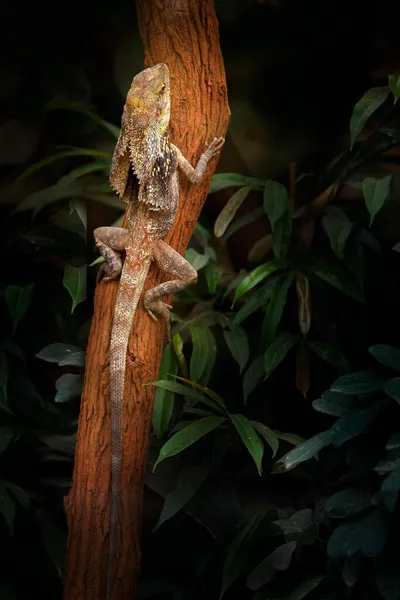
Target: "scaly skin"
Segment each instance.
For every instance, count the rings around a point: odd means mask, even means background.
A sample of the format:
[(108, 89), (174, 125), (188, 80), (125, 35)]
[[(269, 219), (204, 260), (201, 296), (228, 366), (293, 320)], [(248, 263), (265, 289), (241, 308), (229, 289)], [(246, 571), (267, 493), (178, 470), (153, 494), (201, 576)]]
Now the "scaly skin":
[[(155, 261), (160, 269), (177, 278), (161, 284), (145, 292), (143, 300), (144, 306), (150, 317), (155, 320), (159, 317), (165, 320), (169, 336), (171, 306), (161, 301), (161, 296), (171, 295), (197, 280), (197, 272), (182, 256), (162, 241), (174, 222), (179, 196), (178, 166), (192, 184), (200, 184), (208, 161), (218, 153), (224, 144), (224, 138), (215, 138), (201, 155), (196, 168), (192, 167), (177, 148), (169, 142), (168, 131), (170, 112), (170, 87), (168, 66), (159, 64), (136, 75), (132, 82), (123, 111), (120, 136), (115, 148), (110, 175), (110, 184), (123, 199), (130, 202), (128, 217), (128, 229), (108, 227), (95, 229), (94, 238), (105, 261), (100, 269), (98, 278), (106, 282), (120, 278), (112, 327), (110, 349), (111, 452), (111, 504), (110, 547), (107, 574), (107, 600), (111, 600), (115, 578), (117, 539), (120, 521), (121, 487), (121, 449), (122, 417), (127, 349), (133, 317), (140, 298), (151, 262)], [(125, 252), (125, 260), (122, 267), (121, 252)]]

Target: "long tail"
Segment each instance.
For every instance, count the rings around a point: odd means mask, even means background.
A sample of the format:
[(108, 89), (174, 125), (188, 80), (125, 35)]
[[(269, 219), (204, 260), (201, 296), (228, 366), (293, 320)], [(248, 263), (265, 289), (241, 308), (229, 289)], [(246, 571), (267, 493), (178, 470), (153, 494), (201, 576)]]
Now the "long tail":
[(118, 528), (120, 524), (121, 504), (121, 448), (122, 426), (122, 411), (124, 394), (127, 351), (132, 322), (143, 288), (151, 262), (151, 256), (142, 257), (140, 261), (134, 261), (127, 254), (119, 284), (112, 327), (110, 349), (110, 399), (111, 405), (110, 409), (111, 417), (111, 507), (110, 540), (107, 574), (107, 600), (111, 600), (112, 585), (115, 578), (115, 564)]

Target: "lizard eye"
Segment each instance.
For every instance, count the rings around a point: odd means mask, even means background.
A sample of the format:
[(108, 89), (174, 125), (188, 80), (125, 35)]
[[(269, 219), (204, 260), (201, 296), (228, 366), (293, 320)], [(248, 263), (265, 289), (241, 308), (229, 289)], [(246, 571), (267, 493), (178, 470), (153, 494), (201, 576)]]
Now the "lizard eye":
[(165, 89), (166, 86), (165, 83), (161, 83), (159, 87), (157, 89), (156, 93), (158, 94), (162, 93)]

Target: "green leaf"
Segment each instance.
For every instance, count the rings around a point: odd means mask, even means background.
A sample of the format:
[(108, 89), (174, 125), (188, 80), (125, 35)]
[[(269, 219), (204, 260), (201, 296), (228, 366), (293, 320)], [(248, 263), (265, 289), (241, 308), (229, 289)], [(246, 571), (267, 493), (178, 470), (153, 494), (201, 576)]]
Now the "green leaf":
[(325, 511), (328, 517), (333, 518), (345, 518), (359, 513), (371, 507), (372, 503), (372, 494), (359, 488), (348, 488), (335, 494), (328, 499), (325, 505)]
[(350, 123), (350, 133), (351, 141), (350, 148), (352, 148), (359, 133), (361, 132), (370, 116), (383, 104), (389, 95), (389, 91), (387, 87), (375, 87), (368, 90), (357, 103), (354, 108)]
[(385, 446), (386, 450), (392, 450), (400, 448), (400, 432), (396, 432), (389, 438)]
[(392, 471), (384, 480), (381, 486), (381, 492), (384, 499), (386, 505), (389, 511), (393, 511), (397, 502), (398, 494), (400, 487), (400, 468), (399, 468)]
[(280, 323), (284, 307), (286, 303), (288, 292), (293, 282), (295, 275), (294, 271), (288, 271), (277, 277), (273, 285), (271, 297), (265, 316), (262, 329), (262, 341), (267, 344), (271, 342), (275, 336)]
[(4, 483), (6, 482), (0, 480), (0, 512), (3, 516), (10, 530), (12, 531), (15, 514), (15, 504), (10, 495)]
[(306, 580), (300, 583), (299, 586), (288, 595), (280, 600), (301, 600), (313, 591), (321, 582), (324, 578), (324, 576), (317, 576)]
[(349, 366), (347, 361), (341, 353), (332, 345), (328, 343), (322, 342), (307, 342), (308, 347), (325, 361), (341, 369), (345, 369)]
[(204, 327), (196, 325), (191, 326), (191, 333), (193, 348), (190, 363), (190, 379), (194, 381), (201, 381), (206, 371), (211, 372), (216, 356), (216, 347), (215, 340), (210, 331)]
[(277, 548), (254, 568), (249, 575), (247, 581), (247, 586), (251, 589), (255, 591), (259, 589), (269, 582), (273, 577), (276, 570), (287, 570), (291, 563), (293, 553), (298, 544), (295, 540), (281, 545)]
[(233, 302), (233, 306), (237, 301), (237, 300), (252, 289), (259, 283), (267, 277), (276, 271), (282, 269), (286, 266), (284, 262), (273, 259), (257, 267), (250, 273), (245, 277), (242, 280), (239, 284), (236, 290)]
[(253, 189), (252, 186), (246, 186), (241, 188), (232, 195), (218, 216), (215, 222), (214, 227), (214, 235), (218, 238), (223, 236), (228, 226), (233, 219), (237, 211), (243, 203), (246, 198), (251, 190)]
[(228, 187), (249, 186), (262, 189), (265, 184), (265, 180), (260, 179), (251, 177), (247, 177), (239, 174), (233, 173), (218, 173), (213, 176), (211, 186), (210, 184), (209, 193), (212, 193)]
[(239, 325), (247, 318), (256, 311), (266, 306), (272, 293), (272, 287), (267, 286), (263, 286), (257, 290), (247, 299), (245, 303), (235, 315), (232, 322), (235, 327)]
[(107, 174), (110, 169), (110, 161), (97, 160), (84, 165), (72, 170), (66, 175), (61, 178), (58, 183), (62, 186), (66, 186), (68, 187), (78, 179), (84, 176), (93, 172), (99, 171), (103, 171)]
[(187, 467), (180, 472), (177, 478), (175, 487), (168, 493), (161, 513), (158, 522), (153, 531), (157, 529), (166, 521), (170, 519), (184, 507), (195, 494), (207, 478), (211, 471), (207, 463), (200, 466), (195, 465)]
[(334, 445), (339, 446), (359, 435), (364, 432), (376, 417), (385, 405), (385, 403), (381, 401), (381, 402), (365, 409), (350, 411), (331, 427), (332, 442)]
[(13, 340), (4, 340), (2, 344), (4, 350), (8, 353), (13, 355), (19, 359), (25, 364), (25, 358), (23, 353), (19, 345)]
[(251, 420), (250, 422), (257, 431), (260, 434), (270, 447), (272, 451), (272, 457), (275, 457), (279, 448), (279, 440), (277, 436), (270, 428), (263, 424), (259, 422)]
[(1, 455), (4, 451), (9, 445), (13, 439), (14, 437), (14, 433), (13, 429), (6, 425), (2, 425), (4, 426), (0, 426), (0, 453)]
[(181, 336), (179, 333), (175, 333), (172, 337), (172, 343), (179, 365), (181, 371), (184, 377), (188, 379), (189, 377), (186, 359), (183, 350), (183, 341)]
[(346, 415), (351, 407), (348, 396), (336, 392), (328, 391), (323, 393), (322, 397), (313, 401), (312, 405), (314, 409), (322, 413), (327, 414), (332, 416), (341, 417)]
[(217, 355), (217, 344), (212, 330), (209, 326), (205, 328), (205, 333), (207, 340), (207, 365), (205, 370), (202, 376), (201, 381), (203, 385), (207, 384), (210, 380), (212, 374), (216, 359)]
[(65, 562), (65, 550), (67, 546), (66, 534), (65, 530), (48, 519), (42, 514), (39, 514), (39, 521), (40, 529), (48, 557), (54, 565), (59, 575), (61, 577)]
[(203, 249), (207, 248), (209, 245), (211, 241), (211, 235), (207, 228), (202, 225), (198, 222), (197, 221), (195, 228), (193, 232), (193, 237), (200, 245)]
[(305, 439), (302, 437), (292, 433), (285, 433), (274, 430), (278, 438), (283, 440), (292, 445), (296, 446), (296, 447), (305, 442)]
[(369, 348), (369, 351), (374, 357), (377, 361), (385, 366), (400, 372), (400, 350), (391, 346), (382, 344), (378, 344)]
[(316, 259), (309, 259), (306, 264), (305, 267), (307, 271), (315, 275), (348, 296), (363, 303), (365, 303), (360, 285), (355, 278), (346, 271), (343, 270), (335, 265)]
[(290, 566), (293, 553), (297, 546), (297, 542), (293, 541), (283, 544), (274, 550), (274, 551), (270, 556), (270, 561), (273, 566), (276, 570), (287, 570)]
[(30, 498), (22, 488), (15, 484), (11, 482), (7, 481), (3, 481), (4, 486), (10, 491), (12, 495), (19, 503), (25, 510), (28, 510), (30, 506)]
[(358, 580), (361, 572), (362, 566), (362, 562), (360, 556), (356, 555), (357, 556), (353, 556), (346, 560), (342, 570), (343, 579), (347, 587), (353, 588), (355, 584)]
[(264, 189), (264, 195), (263, 199), (265, 212), (266, 212), (270, 222), (272, 232), (274, 232), (277, 221), (282, 218), (285, 213), (288, 209), (289, 203), (289, 196), (286, 187), (277, 181), (267, 180)]
[(86, 299), (87, 270), (87, 266), (79, 267), (75, 267), (71, 265), (67, 265), (64, 270), (63, 284), (69, 293), (72, 299), (71, 315), (73, 313), (77, 305)]
[(60, 183), (57, 183), (53, 185), (39, 190), (29, 195), (21, 202), (17, 206), (14, 212), (20, 212), (28, 210), (33, 210), (35, 215), (36, 214), (45, 207), (59, 201), (76, 195), (76, 191), (69, 187)]
[[(304, 339), (307, 337), (311, 326), (311, 318), (312, 314), (311, 305), (311, 297), (309, 279), (301, 272), (297, 271), (295, 275), (296, 279), (297, 310), (298, 314), (298, 323), (300, 331)], [(302, 344), (301, 356), (299, 364), (308, 362), (308, 358), (305, 346)]]
[(272, 235), (272, 248), (275, 258), (283, 260), (286, 256), (289, 245), (292, 228), (292, 208), (290, 203), (288, 203), (287, 209), (281, 218), (276, 222), (274, 231)]
[(203, 437), (208, 433), (220, 426), (225, 420), (225, 418), (216, 416), (209, 416), (198, 420), (184, 428), (175, 434), (165, 443), (161, 449), (153, 470), (154, 471), (158, 464), (167, 458), (178, 454)]
[(101, 256), (100, 256), (97, 258), (88, 265), (90, 267), (95, 266), (99, 264), (101, 264), (105, 262), (103, 257)]
[(248, 398), (263, 378), (264, 374), (264, 356), (260, 355), (251, 363), (244, 375), (243, 379), (243, 383), (244, 403), (247, 404)]
[(1, 347), (0, 350), (0, 389), (3, 393), (5, 400), (7, 400), (7, 394), (8, 374), (8, 366), (6, 357), (5, 353)]
[(78, 216), (83, 226), (85, 234), (87, 230), (87, 205), (85, 200), (80, 198), (70, 198), (69, 203), (71, 214), (76, 213)]
[(175, 381), (163, 380), (158, 380), (160, 381), (148, 383), (143, 385), (153, 385), (159, 389), (163, 389), (172, 392), (182, 395), (182, 396), (191, 398), (196, 401), (191, 404), (191, 408), (195, 406), (198, 401), (202, 403), (216, 411), (222, 413), (220, 414), (225, 414), (224, 410), (214, 401), (210, 399), (205, 397), (202, 393), (198, 392), (189, 385), (184, 385), (180, 384)]
[(2, 410), (9, 413), (9, 414), (14, 415), (14, 414), (9, 405), (7, 399), (3, 390), (1, 388), (0, 391), (0, 410)]
[(36, 357), (48, 362), (60, 364), (62, 362), (66, 365), (70, 364), (68, 360), (71, 356), (83, 351), (79, 347), (71, 344), (58, 343), (54, 343), (46, 346), (38, 353), (37, 352)]
[(192, 248), (188, 248), (185, 254), (185, 259), (191, 264), (193, 268), (197, 271), (201, 270), (202, 268), (206, 266), (210, 259), (209, 255), (199, 253)]
[(262, 475), (262, 461), (264, 448), (263, 443), (250, 421), (243, 415), (239, 414), (230, 415), (230, 417), (232, 422), (253, 459), (256, 465), (259, 475)]
[(251, 517), (239, 531), (230, 546), (224, 563), (222, 581), (222, 587), (220, 596), (220, 600), (228, 589), (237, 579), (245, 567), (248, 555), (255, 542), (255, 536), (253, 535), (256, 531), (263, 517), (253, 513)]
[(379, 461), (374, 468), (374, 471), (376, 471), (380, 474), (385, 474), (397, 469), (400, 468), (400, 456), (395, 456), (395, 457)]
[(225, 415), (227, 412), (226, 406), (222, 398), (215, 392), (209, 388), (192, 381), (179, 376), (173, 376), (177, 379), (186, 383), (199, 390), (204, 394), (205, 394), (215, 402), (224, 412)]
[(52, 110), (68, 110), (82, 114), (95, 122), (109, 133), (111, 134), (113, 138), (117, 141), (120, 133), (120, 128), (102, 119), (95, 113), (90, 110), (80, 103), (63, 98), (55, 98), (46, 104), (45, 108), (47, 111)]
[(14, 333), (18, 324), (25, 314), (31, 302), (34, 285), (33, 283), (25, 286), (10, 285), (6, 287), (5, 293), (6, 301), (9, 313), (13, 322), (13, 333)]
[(224, 330), (223, 332), (226, 343), (233, 357), (238, 364), (241, 372), (248, 361), (250, 352), (248, 340), (246, 332), (243, 328), (236, 326), (230, 330)]
[(384, 389), (385, 393), (391, 398), (395, 400), (400, 404), (400, 377), (395, 378), (391, 379), (385, 384)]
[(331, 444), (332, 435), (330, 430), (319, 433), (296, 447), (284, 456), (280, 458), (276, 465), (276, 471), (288, 471), (294, 468), (301, 463), (317, 456), (318, 453), (325, 447)]
[[(255, 591), (264, 586), (268, 583), (274, 578), (276, 571), (272, 565), (270, 561), (270, 556), (267, 556), (264, 560), (259, 563), (250, 573), (247, 579), (246, 583), (248, 588)], [(266, 596), (261, 596), (264, 598)]]
[(81, 375), (67, 373), (61, 376), (56, 382), (56, 388), (57, 392), (55, 398), (55, 403), (61, 403), (66, 402), (81, 395), (82, 388), (83, 382), (83, 376)]
[(329, 239), (331, 247), (336, 256), (341, 260), (344, 256), (345, 247), (353, 226), (353, 223), (348, 218), (345, 212), (340, 208), (336, 206), (328, 206), (323, 217), (321, 218), (322, 225)]
[[(156, 437), (160, 438), (167, 432), (172, 414), (174, 403), (174, 392), (160, 387), (156, 389), (155, 399), (152, 418), (152, 424)], [(163, 353), (158, 376), (162, 379), (167, 376), (168, 373), (176, 374), (178, 370), (178, 364), (175, 353), (171, 344), (168, 344), (165, 348)]]
[(376, 215), (383, 206), (389, 195), (392, 178), (391, 173), (385, 177), (381, 178), (366, 177), (363, 181), (362, 189), (367, 209), (370, 215), (370, 221), (369, 226), (371, 226)]
[(390, 75), (388, 79), (389, 88), (393, 95), (394, 99), (394, 103), (395, 105), (400, 97), (400, 75)]
[(382, 513), (379, 509), (375, 509), (363, 517), (350, 521), (344, 523), (335, 529), (329, 540), (327, 549), (328, 556), (334, 559), (338, 558), (342, 558), (346, 559), (355, 555), (356, 553), (361, 552), (367, 557), (374, 557), (378, 555), (382, 549), (387, 535), (387, 522)]
[(383, 389), (385, 381), (384, 375), (373, 371), (361, 371), (341, 376), (335, 380), (330, 389), (332, 391), (350, 395), (359, 395), (378, 391)]
[(289, 520), (290, 524), (295, 527), (300, 528), (301, 531), (306, 531), (310, 528), (313, 523), (313, 514), (312, 510), (307, 508), (308, 509), (303, 509), (298, 511), (291, 516)]
[(75, 366), (84, 368), (85, 364), (86, 353), (82, 350), (79, 350), (79, 351), (73, 353), (64, 359), (59, 362), (60, 367), (61, 366)]
[(377, 239), (373, 236), (371, 232), (366, 230), (365, 228), (361, 228), (361, 229), (358, 235), (358, 240), (363, 244), (373, 250), (380, 253), (381, 247)]
[(270, 375), (284, 359), (293, 346), (297, 343), (300, 337), (284, 332), (277, 336), (268, 346), (264, 354), (264, 365), (265, 375), (264, 379), (268, 378)]
[(214, 260), (210, 260), (207, 264), (205, 268), (205, 273), (207, 284), (208, 292), (210, 295), (214, 295), (222, 279), (222, 275), (221, 270)]
[(254, 209), (235, 219), (233, 223), (230, 224), (225, 234), (222, 239), (222, 243), (226, 243), (229, 238), (234, 234), (245, 226), (250, 224), (254, 222), (258, 219), (265, 214), (263, 208), (264, 207), (259, 206)]
[(20, 174), (16, 181), (21, 182), (33, 173), (55, 162), (66, 158), (83, 156), (93, 158), (99, 158), (108, 161), (111, 165), (112, 154), (108, 152), (93, 149), (79, 148), (71, 148), (71, 149), (56, 153), (49, 156), (42, 160), (31, 165)]

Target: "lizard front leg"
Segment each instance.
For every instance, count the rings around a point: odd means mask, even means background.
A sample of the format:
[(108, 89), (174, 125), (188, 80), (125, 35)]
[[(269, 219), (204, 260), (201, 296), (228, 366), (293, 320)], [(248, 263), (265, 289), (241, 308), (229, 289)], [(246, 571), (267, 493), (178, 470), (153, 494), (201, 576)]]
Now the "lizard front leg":
[(101, 227), (94, 230), (94, 237), (99, 250), (105, 261), (100, 268), (97, 277), (97, 282), (102, 279), (106, 282), (118, 278), (122, 270), (122, 262), (120, 256), (120, 252), (125, 250), (129, 242), (129, 233), (125, 228), (111, 227)]
[(176, 146), (174, 146), (177, 153), (179, 167), (190, 182), (198, 185), (200, 184), (207, 165), (210, 159), (219, 153), (226, 140), (222, 137), (218, 138), (214, 138), (212, 142), (208, 145), (206, 142), (206, 149), (201, 155), (199, 161), (194, 169)]
[(151, 318), (157, 321), (157, 314), (165, 320), (167, 329), (166, 329), (168, 340), (170, 339), (170, 312), (171, 306), (161, 301), (160, 298), (167, 295), (174, 294), (188, 285), (196, 282), (198, 277), (196, 271), (187, 260), (162, 240), (158, 240), (154, 242), (152, 255), (159, 268), (165, 272), (180, 278), (162, 283), (146, 292), (144, 296), (144, 305)]

